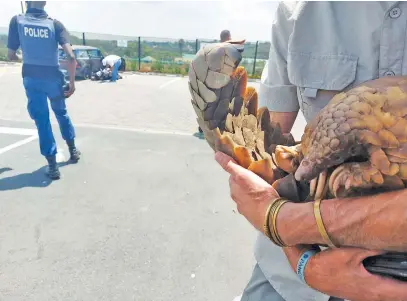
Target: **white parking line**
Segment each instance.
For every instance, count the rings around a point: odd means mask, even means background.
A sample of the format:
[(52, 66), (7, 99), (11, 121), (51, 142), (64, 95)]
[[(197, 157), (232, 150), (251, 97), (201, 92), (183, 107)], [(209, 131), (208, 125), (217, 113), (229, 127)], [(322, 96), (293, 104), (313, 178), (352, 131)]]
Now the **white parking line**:
[(162, 89), (169, 85), (170, 85), (175, 82), (180, 80), (182, 78), (178, 77), (165, 83), (160, 86), (159, 89)]
[(17, 135), (32, 136), (37, 134), (37, 130), (33, 129), (18, 128), (4, 127), (0, 127), (0, 134), (10, 134)]
[[(80, 123), (75, 123), (75, 127), (80, 128), (94, 129), (107, 130), (111, 130), (129, 132), (137, 133), (152, 134), (165, 135), (188, 136), (192, 136), (194, 132), (189, 132), (185, 131), (185, 132), (174, 130), (173, 131), (169, 130), (159, 130), (144, 128), (123, 127), (119, 126), (106, 124), (81, 123)], [(24, 120), (17, 120), (0, 118), (0, 121), (11, 121), (15, 122), (16, 121), (24, 123), (29, 123)], [(58, 126), (58, 123), (50, 121), (53, 126)], [(31, 131), (37, 131), (35, 130), (27, 130), (27, 135)], [(0, 131), (3, 129), (0, 127)], [(9, 129), (14, 129), (13, 127)]]
[(28, 138), (24, 139), (0, 149), (0, 154), (4, 154), (6, 152), (14, 149), (24, 145), (38, 139), (38, 135), (36, 130), (30, 129), (20, 128), (0, 127), (0, 134), (9, 134), (14, 135), (29, 136)]
[(99, 124), (75, 124), (76, 127), (101, 129), (111, 130), (124, 131), (140, 133), (153, 134), (173, 135), (184, 136), (190, 136), (194, 133), (183, 132), (177, 131), (171, 131), (159, 130), (149, 129), (137, 128), (123, 127), (107, 125)]
[(33, 141), (37, 139), (39, 137), (35, 136), (33, 136), (28, 138), (27, 138), (23, 140), (17, 142), (6, 147), (0, 149), (0, 154), (4, 154), (6, 152), (14, 149), (24, 145)]

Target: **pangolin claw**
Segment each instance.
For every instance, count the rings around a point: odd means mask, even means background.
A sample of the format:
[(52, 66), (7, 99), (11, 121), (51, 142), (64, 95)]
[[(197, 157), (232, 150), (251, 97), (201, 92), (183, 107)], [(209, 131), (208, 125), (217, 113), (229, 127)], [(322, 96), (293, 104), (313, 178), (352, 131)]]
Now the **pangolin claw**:
[(374, 187), (381, 186), (384, 182), (383, 176), (378, 169), (372, 166), (370, 162), (363, 162), (361, 163), (347, 163), (342, 165), (335, 170), (332, 174), (329, 181), (329, 185), (330, 193), (335, 197), (345, 197), (354, 194), (357, 190), (359, 195), (363, 190), (368, 190)]
[(297, 169), (301, 160), (301, 146), (302, 145), (298, 144), (294, 146), (290, 146), (278, 145), (276, 146), (273, 158), (274, 158), (276, 164), (287, 173), (294, 173)]

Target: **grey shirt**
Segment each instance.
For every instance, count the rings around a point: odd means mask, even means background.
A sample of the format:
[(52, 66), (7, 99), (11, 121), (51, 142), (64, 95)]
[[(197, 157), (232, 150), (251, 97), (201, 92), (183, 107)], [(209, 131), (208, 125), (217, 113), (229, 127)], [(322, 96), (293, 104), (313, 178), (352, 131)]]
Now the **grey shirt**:
[[(300, 2), (280, 3), (272, 27), (270, 56), (267, 67), (264, 71), (259, 92), (259, 105), (268, 107), (270, 111), (285, 112), (296, 112), (300, 110), (308, 122), (327, 104), (334, 94), (369, 80), (386, 76), (407, 75), (407, 2), (357, 2), (314, 1), (310, 2)], [(255, 247), (255, 256), (262, 271), (277, 292), (287, 301), (327, 301), (330, 297), (309, 288), (306, 284), (301, 283), (291, 268), (282, 250), (260, 234)], [(295, 226), (301, 229), (301, 224)]]

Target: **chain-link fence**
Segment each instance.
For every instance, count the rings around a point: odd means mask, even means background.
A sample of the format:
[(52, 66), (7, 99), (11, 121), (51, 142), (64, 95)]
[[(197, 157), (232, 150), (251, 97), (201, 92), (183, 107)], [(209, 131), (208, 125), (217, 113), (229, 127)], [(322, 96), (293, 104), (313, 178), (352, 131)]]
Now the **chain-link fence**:
[[(193, 40), (183, 39), (174, 39), (147, 37), (140, 37), (118, 36), (83, 32), (71, 32), (72, 45), (83, 45), (95, 47), (101, 50), (103, 55), (111, 54), (115, 54), (125, 58), (127, 71), (155, 72), (160, 73), (182, 74), (184, 75), (188, 74), (190, 63), (200, 48), (209, 43), (215, 43), (219, 40), (197, 39)], [(258, 42), (246, 42), (241, 65), (245, 67), (250, 77), (259, 78), (264, 67), (269, 54), (270, 42), (256, 41)]]
[[(198, 39), (193, 40), (183, 39), (174, 39), (147, 37), (129, 36), (122, 36), (82, 32), (71, 32), (71, 44), (75, 46), (91, 46), (96, 48), (101, 51), (81, 51), (81, 55), (87, 58), (97, 60), (100, 55), (116, 54), (124, 58), (126, 63), (126, 70), (131, 71), (150, 72), (180, 74), (184, 75), (188, 74), (190, 63), (200, 48), (209, 43), (215, 43), (219, 42), (218, 40)], [(270, 42), (256, 41), (258, 42), (246, 42), (241, 65), (245, 67), (250, 77), (259, 79), (269, 54)], [(7, 35), (0, 35), (0, 60), (5, 60), (7, 52)]]

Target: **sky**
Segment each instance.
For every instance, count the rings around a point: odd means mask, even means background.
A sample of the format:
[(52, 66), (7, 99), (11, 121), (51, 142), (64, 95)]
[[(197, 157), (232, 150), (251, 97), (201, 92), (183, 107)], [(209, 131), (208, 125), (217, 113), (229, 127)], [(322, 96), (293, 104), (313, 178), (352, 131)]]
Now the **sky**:
[[(219, 39), (220, 30), (229, 29), (233, 38), (254, 41), (258, 40), (265, 41), (270, 41), (271, 26), (278, 3), (277, 1), (232, 0), (226, 1), (47, 1), (46, 10), (50, 16), (63, 22), (69, 31), (80, 31), (131, 36), (194, 39), (198, 38), (207, 39)], [(21, 12), (21, 5), (19, 0), (1, 0), (0, 19), (0, 26), (7, 27), (12, 16)]]

